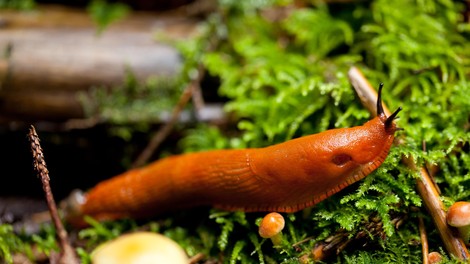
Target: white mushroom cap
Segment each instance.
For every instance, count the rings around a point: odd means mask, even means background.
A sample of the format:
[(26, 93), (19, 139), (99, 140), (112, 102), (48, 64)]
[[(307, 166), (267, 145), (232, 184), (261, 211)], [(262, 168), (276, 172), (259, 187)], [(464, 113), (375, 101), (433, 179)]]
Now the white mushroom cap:
[(470, 225), (470, 203), (461, 201), (453, 204), (449, 209), (447, 213), (447, 222), (450, 226), (459, 227), (466, 226)]
[(174, 241), (160, 234), (148, 232), (139, 232), (135, 233), (123, 235), (114, 240), (105, 243), (97, 248), (92, 254), (92, 264), (152, 264), (156, 263), (183, 264), (187, 264), (189, 260), (183, 249)]

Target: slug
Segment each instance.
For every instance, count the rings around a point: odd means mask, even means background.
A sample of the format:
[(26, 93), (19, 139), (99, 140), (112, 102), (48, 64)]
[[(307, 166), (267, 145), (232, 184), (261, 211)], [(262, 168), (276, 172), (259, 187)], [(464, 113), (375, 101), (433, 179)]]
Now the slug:
[(211, 206), (226, 210), (241, 210), (247, 212), (261, 211), (278, 212), (295, 212), (314, 205), (366, 176), (380, 166), (387, 156), (394, 139), (394, 134), (398, 129), (393, 121), (401, 109), (401, 106), (391, 116), (385, 117), (381, 100), (382, 83), (378, 90), (377, 109), (377, 116), (361, 126), (328, 130), (320, 133), (302, 137), (267, 147), (229, 150), (218, 150), (172, 156), (154, 162), (142, 168), (134, 169), (100, 183), (85, 194), (77, 205), (77, 216), (89, 215), (99, 220), (109, 220), (121, 218), (138, 218), (147, 217), (177, 209), (199, 206)]

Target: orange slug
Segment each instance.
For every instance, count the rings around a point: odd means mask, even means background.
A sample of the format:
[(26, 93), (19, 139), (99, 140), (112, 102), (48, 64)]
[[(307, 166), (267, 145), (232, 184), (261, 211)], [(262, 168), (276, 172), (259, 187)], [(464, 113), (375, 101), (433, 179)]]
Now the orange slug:
[(302, 137), (268, 147), (227, 150), (218, 150), (172, 156), (154, 162), (142, 168), (134, 169), (100, 183), (85, 194), (78, 208), (79, 215), (89, 215), (100, 220), (107, 220), (130, 217), (137, 218), (150, 216), (177, 209), (206, 205), (227, 210), (293, 212), (312, 206), (366, 176), (380, 166), (387, 156), (397, 130), (394, 120), (401, 108), (397, 109), (391, 116), (386, 117), (383, 110), (381, 100), (382, 83), (379, 88), (377, 103), (377, 116), (361, 126), (328, 130), (317, 134)]

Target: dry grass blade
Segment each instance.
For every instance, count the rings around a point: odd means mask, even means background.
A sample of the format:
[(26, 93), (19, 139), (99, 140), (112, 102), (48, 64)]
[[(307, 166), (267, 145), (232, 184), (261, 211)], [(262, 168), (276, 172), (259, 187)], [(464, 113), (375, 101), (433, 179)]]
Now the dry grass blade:
[(428, 247), (428, 243), (427, 236), (424, 224), (423, 218), (420, 215), (418, 219), (419, 221), (419, 228), (421, 243), (422, 247), (423, 263), (423, 264), (427, 264), (429, 263), (428, 258), (428, 251), (429, 253)]
[(186, 87), (181, 96), (176, 106), (174, 108), (170, 120), (159, 129), (152, 137), (148, 145), (137, 158), (132, 165), (133, 169), (139, 167), (145, 164), (149, 159), (153, 153), (168, 136), (171, 132), (174, 126), (177, 122), (180, 114), (186, 105), (189, 101), (192, 95), (194, 90), (192, 86), (195, 84), (191, 84)]
[(57, 207), (53, 197), (52, 191), (49, 183), (50, 181), (49, 172), (47, 168), (39, 138), (35, 129), (34, 126), (31, 126), (28, 135), (31, 145), (31, 149), (33, 156), (33, 166), (38, 175), (41, 180), (47, 203), (52, 220), (56, 230), (61, 251), (57, 260), (57, 263), (64, 264), (78, 264), (79, 262), (72, 247), (69, 242), (67, 233), (61, 221), (57, 211)]

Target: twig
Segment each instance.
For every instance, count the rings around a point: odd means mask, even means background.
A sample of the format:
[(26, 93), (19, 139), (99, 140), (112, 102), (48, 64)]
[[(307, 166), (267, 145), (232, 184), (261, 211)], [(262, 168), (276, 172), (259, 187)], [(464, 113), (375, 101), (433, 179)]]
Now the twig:
[(132, 165), (133, 168), (139, 167), (143, 165), (148, 161), (152, 154), (160, 145), (168, 135), (169, 135), (177, 121), (180, 114), (191, 97), (195, 88), (192, 86), (198, 85), (203, 75), (204, 68), (201, 64), (198, 68), (198, 77), (193, 80), (185, 89), (179, 99), (178, 103), (174, 108), (170, 119), (167, 123), (163, 125), (159, 131), (153, 135), (149, 143), (146, 147), (137, 158)]
[[(417, 168), (413, 159), (410, 155), (409, 157), (403, 157), (402, 161), (411, 169), (419, 172), (420, 177), (416, 179), (417, 185), (417, 189), (438, 230), (441, 237), (446, 248), (449, 253), (462, 260), (468, 260), (470, 257), (469, 253), (465, 245), (461, 239), (453, 234), (446, 223), (446, 219), (445, 208), (441, 200), (433, 182), (427, 172), (424, 168)], [(359, 69), (352, 67), (348, 73), (349, 78), (352, 84), (359, 96), (364, 106), (373, 114), (375, 113), (375, 106), (377, 98), (376, 93), (374, 89), (360, 71)], [(391, 113), (384, 103), (383, 107), (385, 113), (388, 117)]]
[(199, 122), (201, 117), (200, 114), (205, 105), (205, 104), (200, 84), (202, 79), (204, 78), (205, 72), (205, 71), (201, 69), (198, 69), (198, 80), (195, 81), (192, 86), (192, 100), (194, 107), (196, 111), (196, 115)]
[[(441, 195), (441, 191), (439, 187), (436, 182), (435, 178), (434, 177), (434, 173), (433, 169), (432, 164), (430, 164), (426, 162), (425, 167), (426, 170), (428, 174), (430, 179), (432, 180), (433, 184), (436, 189), (438, 195)], [(423, 152), (427, 153), (426, 143), (427, 142), (423, 140), (422, 144), (422, 148)], [(434, 168), (437, 167), (436, 165)]]
[[(178, 103), (174, 108), (170, 120), (164, 125), (161, 128), (157, 133), (155, 133), (147, 146), (137, 158), (132, 165), (133, 168), (139, 167), (145, 164), (149, 159), (154, 152), (160, 145), (164, 140), (170, 133), (178, 120), (178, 118), (184, 107), (188, 102), (191, 97), (196, 96), (193, 98), (196, 110), (198, 112), (203, 108), (204, 104), (200, 87), (201, 80), (202, 80), (205, 74), (205, 69), (202, 63), (199, 63), (197, 70), (197, 75), (187, 86), (180, 97)], [(208, 46), (205, 51), (210, 51), (217, 45), (217, 41), (209, 40)]]
[(299, 246), (300, 245), (309, 241), (315, 238), (314, 236), (310, 236), (293, 244), (290, 246), (294, 248)]
[(418, 217), (419, 223), (419, 229), (421, 242), (422, 248), (423, 264), (427, 264), (429, 263), (428, 259), (428, 254), (429, 250), (427, 236), (425, 228), (424, 223), (422, 216), (420, 216)]
[(188, 263), (190, 264), (194, 264), (197, 263), (202, 260), (206, 257), (204, 253), (199, 253), (195, 255), (190, 258)]
[(68, 240), (67, 233), (63, 226), (57, 211), (57, 207), (53, 197), (52, 191), (49, 183), (50, 181), (49, 172), (47, 168), (42, 149), (40, 145), (40, 141), (35, 129), (34, 126), (31, 125), (28, 136), (31, 144), (31, 149), (33, 156), (33, 164), (34, 168), (38, 175), (41, 180), (47, 203), (52, 220), (56, 230), (59, 241), (59, 244), (61, 251), (59, 255), (58, 263), (63, 264), (77, 264), (79, 263), (74, 251)]
[[(355, 67), (353, 67), (349, 70), (348, 75), (349, 79), (356, 92), (359, 97), (361, 102), (366, 109), (374, 116), (377, 114), (376, 103), (378, 95), (374, 88), (370, 84), (359, 69)], [(384, 113), (388, 116), (390, 116), (391, 112), (385, 104), (381, 104), (383, 105)]]
[[(380, 217), (374, 215), (362, 223), (363, 229), (355, 233), (342, 229), (337, 230), (336, 232), (322, 241), (317, 242), (308, 254), (305, 254), (299, 257), (301, 263), (312, 263), (308, 260), (322, 261), (332, 255), (338, 255), (347, 247), (351, 245), (361, 245), (365, 247), (369, 241), (378, 238), (385, 240), (386, 236), (384, 230), (383, 223)], [(399, 215), (393, 215), (391, 222), (397, 230), (406, 217), (406, 215), (401, 214)], [(297, 247), (301, 244), (313, 238), (307, 238), (292, 245), (297, 251)]]

